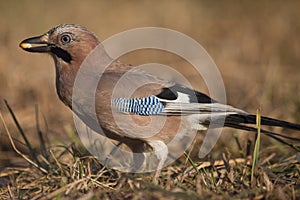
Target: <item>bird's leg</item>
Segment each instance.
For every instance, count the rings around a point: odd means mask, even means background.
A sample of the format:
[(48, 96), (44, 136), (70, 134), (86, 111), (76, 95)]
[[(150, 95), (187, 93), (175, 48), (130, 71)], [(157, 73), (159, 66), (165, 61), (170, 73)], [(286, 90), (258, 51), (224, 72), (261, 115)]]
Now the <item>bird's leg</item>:
[(165, 162), (167, 158), (168, 154), (168, 148), (165, 143), (160, 140), (156, 140), (152, 141), (149, 141), (148, 144), (152, 147), (154, 152), (156, 156), (159, 161), (156, 170), (155, 175), (153, 180), (156, 184), (157, 183), (159, 175), (160, 175), (161, 169), (162, 169)]
[(118, 144), (114, 146), (108, 155), (104, 162), (104, 163), (108, 163), (111, 157), (113, 157), (115, 153), (118, 149), (123, 143), (124, 142), (118, 142)]
[(144, 156), (145, 148), (145, 143), (143, 141), (137, 140), (129, 140), (131, 141), (127, 141), (126, 144), (132, 151), (133, 153), (133, 164), (130, 171), (132, 172), (136, 172), (140, 171), (140, 170), (144, 163), (145, 159), (145, 154)]

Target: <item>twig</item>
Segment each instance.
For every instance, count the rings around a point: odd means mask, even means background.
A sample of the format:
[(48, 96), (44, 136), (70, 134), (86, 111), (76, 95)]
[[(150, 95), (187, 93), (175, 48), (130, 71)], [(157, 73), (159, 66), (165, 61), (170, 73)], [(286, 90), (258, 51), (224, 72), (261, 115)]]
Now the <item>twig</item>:
[[(196, 172), (198, 174), (199, 171), (203, 169), (205, 169), (211, 167), (225, 167), (225, 165), (224, 160), (218, 160), (213, 162), (200, 162), (195, 166), (193, 165), (185, 170), (184, 173), (174, 178), (174, 183), (175, 183), (184, 178), (191, 175)], [(244, 163), (248, 165), (250, 164), (250, 160), (246, 158), (238, 158), (236, 159), (232, 159), (228, 160), (228, 164), (231, 166), (237, 165), (239, 163)], [(196, 167), (196, 169), (194, 168)]]

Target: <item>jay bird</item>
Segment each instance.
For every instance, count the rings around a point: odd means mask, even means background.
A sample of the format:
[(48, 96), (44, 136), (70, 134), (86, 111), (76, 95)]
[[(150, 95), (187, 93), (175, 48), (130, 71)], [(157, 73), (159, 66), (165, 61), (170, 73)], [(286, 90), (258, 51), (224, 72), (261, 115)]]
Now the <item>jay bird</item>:
[[(168, 155), (168, 150), (166, 144), (174, 138), (179, 129), (178, 124), (183, 124), (182, 130), (187, 134), (193, 130), (202, 130), (208, 128), (210, 124), (214, 124), (214, 127), (218, 127), (218, 122), (219, 118), (213, 116), (219, 116), (224, 118), (224, 122), (219, 125), (247, 131), (258, 131), (252, 126), (256, 124), (256, 116), (245, 111), (218, 102), (204, 94), (177, 83), (167, 81), (142, 70), (132, 70), (133, 74), (128, 84), (136, 78), (148, 79), (151, 84), (147, 84), (140, 87), (130, 98), (124, 97), (112, 98), (112, 92), (114, 87), (120, 78), (127, 72), (135, 68), (134, 66), (113, 60), (107, 53), (95, 35), (84, 27), (76, 24), (63, 24), (53, 28), (43, 35), (26, 39), (20, 43), (20, 47), (26, 51), (36, 53), (47, 53), (51, 55), (54, 60), (56, 72), (56, 87), (57, 93), (61, 101), (67, 106), (88, 126), (94, 130), (99, 131), (88, 121), (90, 112), (85, 110), (84, 104), (77, 103), (83, 107), (75, 110), (74, 105), (78, 99), (72, 101), (73, 88), (75, 79), (81, 65), (91, 52), (98, 46), (102, 49), (101, 53), (98, 57), (100, 63), (109, 61), (110, 64), (103, 73), (97, 87), (95, 95), (95, 109), (97, 119), (102, 129), (107, 137), (125, 144), (135, 153), (142, 153), (150, 148), (156, 155), (159, 162), (157, 168), (161, 169)], [(132, 130), (128, 131), (131, 127), (121, 128), (115, 121), (113, 115), (113, 110), (129, 115), (139, 124), (147, 123), (148, 116), (159, 119), (163, 116), (166, 117), (166, 123), (156, 134), (146, 137), (140, 132)], [(296, 130), (300, 130), (300, 125), (266, 117), (261, 117), (261, 125), (281, 127)], [(299, 141), (299, 138), (294, 138), (276, 133), (261, 128), (261, 132), (295, 149), (299, 149), (294, 145), (285, 140), (289, 140)], [(140, 167), (142, 162), (134, 159), (136, 167)], [(122, 124), (126, 127), (126, 123)]]

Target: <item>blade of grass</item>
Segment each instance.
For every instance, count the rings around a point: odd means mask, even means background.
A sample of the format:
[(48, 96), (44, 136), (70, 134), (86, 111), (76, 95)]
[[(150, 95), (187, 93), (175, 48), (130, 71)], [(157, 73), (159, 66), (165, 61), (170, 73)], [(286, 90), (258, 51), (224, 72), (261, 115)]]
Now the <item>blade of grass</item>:
[(197, 173), (197, 174), (201, 174), (200, 173), (195, 162), (194, 162), (186, 152), (184, 152), (184, 155), (189, 162), (192, 166), (193, 168)]
[[(17, 119), (12, 109), (8, 103), (7, 100), (4, 100), (4, 102), (10, 113), (12, 117), (15, 124), (16, 124), (17, 128), (18, 129), (26, 144), (26, 145), (28, 148), (30, 152), (30, 153), (34, 152), (34, 151), (24, 132)], [(34, 157), (34, 155), (30, 155), (33, 157)]]
[(80, 159), (81, 158), (78, 158), (79, 162), (78, 163), (79, 177), (81, 180), (83, 178), (85, 173), (84, 172), (84, 168), (83, 164)]
[(36, 121), (36, 126), (37, 132), (40, 142), (40, 146), (42, 155), (47, 158), (48, 157), (44, 138), (42, 132), (40, 128), (39, 117), (39, 109), (37, 103), (35, 107)]
[(15, 152), (25, 159), (26, 161), (38, 169), (42, 172), (46, 174), (48, 173), (47, 170), (46, 170), (38, 165), (38, 164), (34, 162), (21, 152), (19, 151), (15, 145), (15, 144), (9, 131), (4, 119), (1, 110), (0, 113), (0, 118), (3, 124), (5, 130), (7, 134), (11, 144)]
[(254, 179), (254, 177), (255, 169), (257, 165), (259, 156), (260, 141), (260, 137), (261, 131), (260, 132), (261, 124), (261, 114), (260, 109), (257, 110), (256, 121), (257, 131), (257, 135), (255, 143), (253, 155), (253, 159), (251, 173), (251, 183), (253, 183)]
[(184, 157), (186, 157), (185, 163), (186, 165), (188, 161), (188, 157), (189, 159), (192, 152), (197, 141), (197, 139), (195, 139), (192, 143), (192, 144), (187, 154), (186, 152), (184, 153), (188, 155)]
[(244, 155), (242, 146), (238, 138), (236, 133), (235, 132), (234, 137), (235, 141), (238, 147), (238, 150), (241, 157), (245, 157), (245, 155)]
[(6, 99), (4, 99), (4, 102), (12, 117), (15, 124), (16, 124), (17, 128), (19, 131), (21, 135), (24, 140), (27, 147), (28, 147), (30, 154), (30, 155), (36, 163), (40, 166), (41, 166), (41, 164), (38, 159), (36, 153), (34, 149), (31, 145), (25, 134), (25, 133), (22, 128), (17, 119), (15, 114), (14, 113), (12, 109), (8, 103)]

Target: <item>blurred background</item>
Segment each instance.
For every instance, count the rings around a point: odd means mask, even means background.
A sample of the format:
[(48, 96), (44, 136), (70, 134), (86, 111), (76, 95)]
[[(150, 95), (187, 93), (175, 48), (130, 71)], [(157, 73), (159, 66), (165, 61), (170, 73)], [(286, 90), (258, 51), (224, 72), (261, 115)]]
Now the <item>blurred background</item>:
[[(8, 1), (0, 0), (0, 109), (12, 135), (17, 139), (22, 140), (18, 131), (3, 101), (5, 98), (13, 110), (20, 124), (32, 143), (38, 146), (36, 122), (36, 106), (38, 106), (41, 129), (47, 136), (51, 144), (60, 143), (67, 144), (73, 142), (67, 136), (68, 132), (74, 130), (73, 120), (71, 111), (60, 102), (56, 94), (54, 80), (54, 65), (50, 56), (25, 52), (18, 47), (20, 41), (26, 38), (44, 33), (54, 26), (64, 23), (75, 23), (83, 25), (96, 34), (100, 40), (104, 40), (112, 35), (129, 29), (149, 26), (169, 28), (183, 33), (191, 37), (201, 44), (208, 52), (218, 67), (222, 75), (226, 90), (228, 103), (253, 113), (261, 106), (263, 115), (300, 123), (300, 72), (299, 68), (300, 58), (300, 1), (294, 1), (166, 1), (115, 1), (89, 1), (69, 0), (64, 1), (28, 0), (20, 1), (14, 0)], [(151, 62), (163, 63), (174, 67), (187, 76), (195, 88), (207, 92), (205, 86), (183, 60), (179, 62), (175, 55), (149, 50), (134, 52), (122, 57), (121, 60), (135, 65)], [(11, 147), (1, 122), (0, 129), (0, 169), (18, 160)], [(231, 143), (235, 143), (231, 135), (237, 131), (224, 130), (223, 140), (219, 141), (213, 152), (216, 157)], [(20, 149), (26, 151), (23, 144), (17, 142)]]

